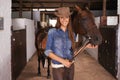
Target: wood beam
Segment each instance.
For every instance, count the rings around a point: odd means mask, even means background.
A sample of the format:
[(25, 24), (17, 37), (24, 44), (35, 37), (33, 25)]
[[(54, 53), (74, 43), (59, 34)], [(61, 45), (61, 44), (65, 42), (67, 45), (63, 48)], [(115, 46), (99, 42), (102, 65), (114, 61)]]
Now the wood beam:
[[(64, 0), (64, 3), (75, 3), (88, 2), (102, 2), (102, 0), (80, 0), (74, 1), (75, 0), (71, 1), (68, 1), (70, 0), (66, 1)], [(34, 0), (33, 3), (62, 3), (63, 0), (59, 1), (55, 0), (56, 1), (49, 1), (51, 0), (47, 1)], [(23, 3), (31, 3), (31, 1), (30, 0), (28, 1), (23, 1)], [(18, 1), (13, 1), (13, 3), (18, 3)]]

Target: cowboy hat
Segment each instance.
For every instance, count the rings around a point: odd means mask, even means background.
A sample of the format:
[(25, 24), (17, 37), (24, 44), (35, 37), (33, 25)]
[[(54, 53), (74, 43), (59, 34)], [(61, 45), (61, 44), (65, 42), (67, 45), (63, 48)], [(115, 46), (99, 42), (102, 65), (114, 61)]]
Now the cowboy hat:
[(61, 8), (57, 8), (55, 13), (54, 14), (58, 17), (69, 17), (71, 14), (69, 7), (59, 7)]

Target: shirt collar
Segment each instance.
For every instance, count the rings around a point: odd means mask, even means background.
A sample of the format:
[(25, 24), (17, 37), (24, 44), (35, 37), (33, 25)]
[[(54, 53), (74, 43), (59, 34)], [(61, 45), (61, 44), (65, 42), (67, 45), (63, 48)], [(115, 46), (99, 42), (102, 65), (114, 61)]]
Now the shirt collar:
[[(64, 32), (61, 28), (59, 28), (58, 31), (63, 31)], [(67, 30), (65, 32), (68, 32), (68, 28)]]

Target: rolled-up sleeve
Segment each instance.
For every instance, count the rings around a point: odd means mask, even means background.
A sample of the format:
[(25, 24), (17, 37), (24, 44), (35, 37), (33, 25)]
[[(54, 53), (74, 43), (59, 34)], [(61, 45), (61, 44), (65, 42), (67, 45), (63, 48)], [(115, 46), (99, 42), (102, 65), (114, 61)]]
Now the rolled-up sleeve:
[(53, 52), (52, 48), (53, 42), (53, 33), (54, 29), (50, 29), (48, 33), (47, 42), (45, 52), (44, 52), (47, 57), (51, 52)]
[(48, 56), (49, 54), (50, 53), (54, 51), (51, 50), (45, 50), (45, 55)]

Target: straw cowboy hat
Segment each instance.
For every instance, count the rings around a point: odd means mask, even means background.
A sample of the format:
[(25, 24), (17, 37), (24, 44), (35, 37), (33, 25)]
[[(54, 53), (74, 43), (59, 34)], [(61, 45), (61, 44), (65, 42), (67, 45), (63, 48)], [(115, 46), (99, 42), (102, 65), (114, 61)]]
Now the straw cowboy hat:
[(57, 12), (53, 13), (58, 17), (69, 17), (72, 13), (70, 11), (69, 7), (60, 7), (62, 8), (57, 8), (56, 10)]

